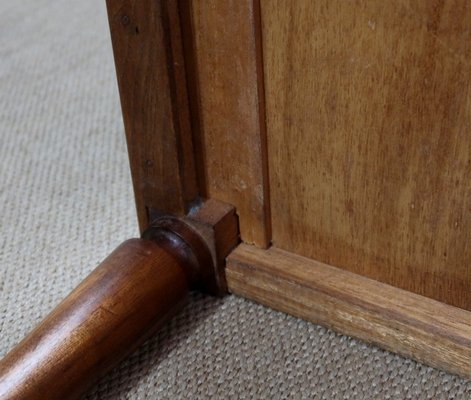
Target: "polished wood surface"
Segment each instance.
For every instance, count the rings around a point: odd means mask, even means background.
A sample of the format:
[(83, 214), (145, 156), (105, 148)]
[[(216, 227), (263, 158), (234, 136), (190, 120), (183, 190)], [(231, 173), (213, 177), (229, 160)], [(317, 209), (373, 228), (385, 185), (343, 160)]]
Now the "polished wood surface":
[(254, 246), (242, 244), (227, 258), (227, 278), (229, 289), (232, 293), (257, 301), (265, 305), (331, 328), (339, 332), (350, 335), (427, 364), (471, 379), (471, 312), (458, 308), (415, 294), (318, 262), (273, 247), (268, 250), (259, 249)]
[(0, 399), (5, 400), (55, 400), (76, 399), (104, 373), (114, 366), (161, 326), (180, 306), (189, 292), (189, 284), (183, 267), (188, 268), (184, 245), (159, 244), (149, 240), (131, 239), (121, 245), (94, 271), (28, 336), (0, 361)]
[[(237, 240), (232, 217), (214, 218), (219, 228), (193, 217), (213, 218), (200, 207), (202, 198), (219, 199), (235, 205), (240, 219), (242, 241), (256, 246), (242, 245), (229, 256), (227, 279), (231, 291), (275, 308), (327, 326), (429, 364), (471, 378), (470, 355), (471, 320), (469, 312), (450, 305), (471, 309), (471, 273), (469, 269), (471, 229), (471, 121), (470, 104), (471, 7), (463, 0), (400, 0), (396, 2), (295, 1), (259, 0), (224, 1), (202, 0), (160, 1), (107, 0), (139, 216), (142, 228), (151, 217), (167, 212), (186, 214), (210, 242), (218, 285), (225, 281), (220, 265), (231, 246), (221, 245), (225, 250), (218, 253), (217, 238)], [(446, 305), (419, 294), (451, 304)]]
[(191, 27), (186, 39), (190, 41), (188, 58), (193, 57), (191, 76), (192, 88), (198, 123), (196, 146), (198, 164), (204, 185), (201, 190), (203, 196), (227, 202), (235, 206), (240, 217), (240, 230), (243, 241), (265, 247), (270, 243), (270, 223), (265, 131), (262, 57), (260, 37), (258, 1), (249, 0), (209, 1), (187, 1), (187, 19)]
[(141, 231), (145, 229), (153, 212), (173, 213), (182, 215), (189, 211), (193, 203), (199, 195), (188, 100), (185, 65), (182, 45), (180, 19), (177, 1), (167, 0), (158, 1), (142, 0), (107, 0), (107, 6), (123, 115), (138, 215)]
[(465, 0), (337, 1), (288, 1), (262, 0), (261, 4), (271, 202), (272, 212), (273, 243), (278, 247), (466, 309), (471, 309), (471, 245), (471, 3)]
[(185, 216), (161, 215), (150, 224), (140, 239), (132, 239), (123, 243), (60, 304), (20, 343), (9, 352), (0, 362), (0, 400), (55, 400), (76, 399), (102, 375), (118, 363), (158, 329), (184, 302), (190, 289), (198, 289), (217, 296), (228, 292), (224, 274), (225, 259), (239, 242), (237, 219), (234, 206), (213, 200), (207, 200)]
[(195, 209), (188, 215), (183, 218), (184, 221), (195, 228), (198, 232), (202, 240), (204, 240), (212, 255), (212, 265), (214, 269), (211, 274), (211, 280), (215, 279), (218, 289), (214, 294), (218, 294), (222, 295), (227, 293), (227, 285), (225, 275), (225, 270), (226, 258), (237, 245), (240, 241), (238, 223), (238, 218), (235, 207), (229, 204), (212, 199), (208, 199), (199, 207)]

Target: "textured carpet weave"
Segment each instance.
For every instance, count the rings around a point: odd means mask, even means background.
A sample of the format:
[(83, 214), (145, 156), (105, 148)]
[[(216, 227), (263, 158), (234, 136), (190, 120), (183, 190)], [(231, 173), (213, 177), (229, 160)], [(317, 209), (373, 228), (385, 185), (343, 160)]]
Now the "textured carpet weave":
[[(0, 355), (4, 354), (16, 343), (106, 256), (122, 240), (137, 235), (135, 213), (104, 1), (88, 0), (0, 0)], [(87, 400), (110, 399), (471, 399), (471, 383), (328, 330), (233, 296), (217, 299), (195, 294), (186, 308), (117, 369), (102, 379), (89, 394)]]

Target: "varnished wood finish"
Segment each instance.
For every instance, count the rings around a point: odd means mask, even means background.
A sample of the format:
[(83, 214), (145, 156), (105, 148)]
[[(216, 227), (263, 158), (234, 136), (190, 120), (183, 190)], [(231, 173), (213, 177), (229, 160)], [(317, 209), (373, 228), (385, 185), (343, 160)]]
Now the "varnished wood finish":
[(62, 400), (78, 398), (96, 379), (115, 365), (162, 325), (181, 305), (190, 289), (201, 289), (214, 295), (228, 292), (223, 272), (226, 256), (238, 243), (237, 217), (233, 206), (213, 200), (209, 200), (192, 209), (189, 215), (180, 218), (170, 215), (162, 215), (150, 224), (143, 234), (143, 239), (132, 239), (123, 243), (90, 275), (29, 335), (0, 361), (0, 400), (30, 400), (35, 399)]
[(177, 1), (171, 0), (107, 0), (110, 27), (130, 161), (139, 222), (142, 231), (149, 223), (149, 209), (167, 213), (185, 214), (199, 196), (189, 112), (185, 65), (182, 45), (180, 19)]
[(242, 240), (265, 248), (270, 242), (270, 228), (266, 150), (263, 81), (259, 24), (259, 8), (258, 1), (248, 0), (237, 0), (221, 1), (215, 0), (201, 1), (195, 0), (187, 3), (187, 18), (191, 26), (187, 39), (193, 41), (188, 46), (193, 68), (191, 80), (199, 126), (197, 155), (203, 176), (201, 180), (205, 185), (201, 192), (205, 196), (234, 204), (240, 217), (240, 228)]
[(327, 326), (335, 330), (358, 338), (433, 366), (471, 379), (471, 312), (451, 306), (318, 262), (275, 248), (263, 250), (242, 243), (229, 257), (227, 263), (227, 280), (230, 291), (234, 293), (296, 316)]
[(189, 285), (182, 265), (189, 262), (184, 255), (186, 250), (159, 244), (148, 240), (132, 239), (123, 243), (56, 308), (41, 324), (0, 362), (0, 399), (5, 400), (54, 400), (77, 399), (100, 376), (133, 350), (175, 312), (189, 291)]
[(277, 247), (321, 261), (460, 307), (471, 309), (471, 163), (471, 3), (465, 0), (436, 0), (366, 1), (309, 0), (289, 1), (261, 0), (262, 22), (273, 240)]
[(225, 262), (226, 258), (239, 242), (239, 236), (238, 219), (235, 208), (232, 205), (211, 199), (207, 199), (202, 206), (194, 209), (190, 214), (184, 217), (184, 221), (191, 225), (200, 233), (201, 237), (206, 243), (212, 254), (214, 270), (212, 274), (217, 283), (218, 293), (223, 294), (227, 293), (227, 286), (225, 276)]

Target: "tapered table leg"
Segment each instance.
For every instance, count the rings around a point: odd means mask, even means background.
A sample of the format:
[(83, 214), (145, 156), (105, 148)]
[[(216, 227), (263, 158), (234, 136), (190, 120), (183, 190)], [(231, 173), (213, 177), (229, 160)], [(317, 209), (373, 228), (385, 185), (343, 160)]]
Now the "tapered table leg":
[(0, 399), (76, 399), (100, 376), (133, 350), (158, 328), (182, 305), (189, 291), (189, 283), (184, 269), (192, 268), (184, 245), (176, 246), (150, 240), (132, 239), (122, 244), (96, 269), (44, 320), (0, 362)]
[(143, 235), (143, 239), (131, 239), (124, 242), (110, 255), (22, 341), (0, 361), (0, 400), (64, 400), (79, 398), (102, 375), (113, 367), (151, 335), (183, 305), (191, 288), (199, 288), (212, 293), (220, 293), (225, 290), (218, 267), (237, 242), (237, 221), (233, 207), (208, 200), (193, 217), (182, 220), (174, 217), (163, 217), (155, 221)]

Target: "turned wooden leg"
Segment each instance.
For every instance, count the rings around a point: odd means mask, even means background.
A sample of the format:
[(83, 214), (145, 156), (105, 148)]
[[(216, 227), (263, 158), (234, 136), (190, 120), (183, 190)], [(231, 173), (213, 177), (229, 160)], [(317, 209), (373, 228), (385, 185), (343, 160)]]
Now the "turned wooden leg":
[[(218, 287), (213, 261), (217, 259), (216, 242), (208, 246), (205, 236), (211, 235), (211, 225), (199, 222), (191, 223), (173, 218), (162, 218), (143, 234), (143, 239), (131, 239), (124, 242), (106, 259), (20, 343), (0, 362), (0, 398), (4, 400), (49, 399), (75, 399), (82, 395), (97, 378), (114, 366), (153, 333), (181, 307), (191, 287), (204, 287), (214, 292)], [(194, 228), (200, 223), (202, 229)]]

